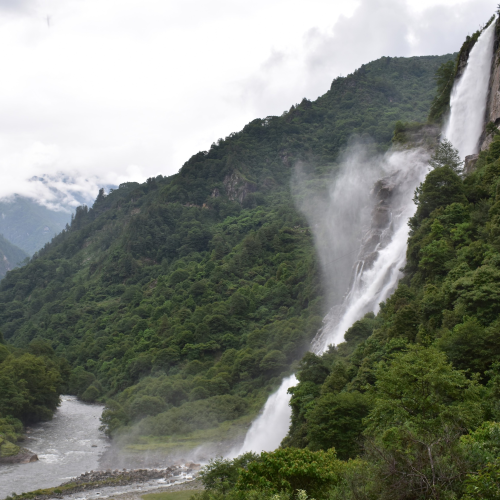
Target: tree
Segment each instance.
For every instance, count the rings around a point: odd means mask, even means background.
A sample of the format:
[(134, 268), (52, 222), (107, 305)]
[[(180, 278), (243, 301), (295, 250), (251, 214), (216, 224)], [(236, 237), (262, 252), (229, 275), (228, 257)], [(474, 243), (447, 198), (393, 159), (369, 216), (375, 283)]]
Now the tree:
[(447, 360), (445, 354), (432, 347), (427, 348), (419, 345), (412, 345), (407, 352), (396, 354), (391, 364), (381, 363), (376, 370), (377, 381), (373, 390), (374, 406), (366, 420), (367, 426), (366, 435), (369, 439), (367, 446), (368, 454), (379, 463), (382, 477), (386, 477), (387, 498), (442, 498), (445, 493), (459, 489), (467, 468), (459, 443), (460, 436), (480, 423), (482, 416), (478, 382), (467, 379), (463, 371), (455, 370)]
[(345, 460), (356, 457), (361, 451), (361, 435), (364, 429), (363, 418), (367, 416), (370, 405), (369, 399), (365, 396), (358, 392), (342, 392), (337, 394), (333, 393), (328, 393), (321, 397), (312, 409), (307, 412), (309, 446), (312, 450), (335, 448), (340, 459)]
[(414, 217), (410, 218), (410, 226), (414, 231), (423, 220), (429, 216), (434, 210), (440, 207), (444, 207), (453, 203), (468, 203), (465, 196), (463, 182), (455, 171), (450, 167), (448, 165), (437, 167), (428, 174), (424, 182), (416, 189), (413, 201), (417, 204), (417, 210)]
[(449, 167), (457, 173), (460, 173), (462, 170), (464, 162), (461, 160), (457, 149), (455, 149), (450, 141), (446, 139), (443, 139), (438, 146), (431, 157), (429, 162), (432, 168), (435, 168), (447, 166)]
[(249, 464), (259, 459), (258, 455), (252, 452), (248, 452), (232, 460), (219, 457), (214, 459), (210, 459), (208, 465), (204, 466), (200, 473), (202, 483), (206, 490), (218, 492), (224, 495), (235, 487), (239, 477), (240, 471), (247, 468)]
[(262, 452), (259, 460), (250, 463), (247, 470), (241, 470), (236, 487), (240, 490), (263, 490), (275, 493), (286, 492), (295, 494), (300, 490), (304, 490), (309, 495), (315, 498), (322, 497), (328, 490), (339, 482), (343, 466), (342, 462), (338, 460), (334, 448), (327, 451), (312, 451), (307, 449), (285, 448), (270, 452)]

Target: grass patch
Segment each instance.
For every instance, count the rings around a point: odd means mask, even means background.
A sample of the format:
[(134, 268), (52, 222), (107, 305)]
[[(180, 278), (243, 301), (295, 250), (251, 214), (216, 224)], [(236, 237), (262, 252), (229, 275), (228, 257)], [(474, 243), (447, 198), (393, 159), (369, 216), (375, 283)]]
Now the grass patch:
[(141, 498), (144, 500), (189, 500), (193, 494), (201, 492), (198, 490), (183, 490), (183, 491), (156, 493), (143, 495)]
[(248, 428), (255, 417), (254, 413), (251, 415), (246, 415), (236, 420), (222, 422), (218, 427), (195, 431), (189, 434), (158, 437), (159, 436), (134, 436), (132, 442), (128, 442), (124, 449), (128, 452), (161, 451), (166, 452), (187, 450), (188, 451), (207, 443), (213, 443), (236, 440), (247, 433)]

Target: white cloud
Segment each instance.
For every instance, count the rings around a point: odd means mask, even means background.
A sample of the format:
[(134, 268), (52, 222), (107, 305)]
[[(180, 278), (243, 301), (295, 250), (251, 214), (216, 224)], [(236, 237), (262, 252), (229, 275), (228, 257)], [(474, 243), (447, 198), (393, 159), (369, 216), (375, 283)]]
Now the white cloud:
[(457, 50), (464, 39), (492, 14), (497, 3), (490, 0), (439, 1), (417, 0), (336, 0), (214, 0), (210, 2), (199, 0), (69, 0), (63, 3), (51, 0), (0, 1), (0, 65), (2, 69), (0, 88), (0, 198), (15, 193), (35, 197), (48, 206), (75, 205), (83, 199), (94, 200), (99, 186), (175, 173), (188, 158), (256, 117), (280, 113), (305, 97), (314, 98), (328, 90), (331, 80), (383, 55), (440, 54)]

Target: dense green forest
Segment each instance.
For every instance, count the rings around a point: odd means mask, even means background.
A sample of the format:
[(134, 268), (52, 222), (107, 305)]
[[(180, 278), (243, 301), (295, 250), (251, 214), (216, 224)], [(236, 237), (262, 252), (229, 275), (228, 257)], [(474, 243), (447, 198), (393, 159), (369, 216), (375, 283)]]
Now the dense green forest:
[(295, 209), (289, 186), (295, 163), (301, 159), (307, 170), (325, 187), (349, 138), (356, 134), (382, 152), (390, 147), (395, 121), (424, 121), (435, 92), (434, 73), (453, 56), (434, 57), (384, 58), (365, 65), (346, 78), (337, 78), (326, 94), (314, 102), (304, 100), (279, 117), (253, 120), (243, 130), (213, 144), (210, 150), (195, 154), (175, 176), (151, 178), (145, 184), (127, 183), (106, 195), (101, 191), (92, 208), (78, 207), (70, 226), (37, 253), (25, 267), (9, 272), (0, 284), (0, 328), (9, 344), (24, 348), (42, 338), (73, 366), (67, 390), (86, 401), (104, 400), (108, 404), (103, 419), (108, 433), (115, 436), (135, 424), (141, 436), (156, 436), (155, 443), (202, 429), (222, 429), (226, 438), (232, 435), (227, 423), (237, 423), (234, 433), (241, 433), (286, 371), (301, 358), (320, 323), (324, 310), (322, 285), (311, 234), (304, 217)]
[(106, 401), (103, 423), (108, 435), (127, 440), (131, 448), (140, 449), (230, 438), (240, 434), (284, 375), (296, 369), (298, 384), (291, 389), (292, 418), (289, 432), (278, 451), (257, 455), (249, 453), (233, 460), (216, 458), (201, 472), (206, 491), (196, 496), (200, 500), (300, 499), (500, 499), (500, 189), (500, 135), (493, 127), (491, 147), (479, 155), (476, 172), (464, 178), (456, 154), (449, 143), (442, 143), (432, 157), (430, 173), (415, 193), (416, 212), (411, 221), (404, 278), (377, 315), (369, 313), (346, 332), (345, 341), (319, 356), (306, 351), (327, 306), (311, 231), (296, 207), (289, 187), (294, 165), (300, 161), (320, 193), (336, 172), (338, 158), (354, 134), (377, 151), (387, 150), (392, 140), (408, 147), (406, 134), (419, 128), (403, 122), (442, 121), (449, 103), (450, 80), (460, 72), (461, 60), (477, 39), (476, 34), (467, 40), (458, 57), (382, 58), (333, 83), (329, 92), (314, 102), (304, 100), (279, 117), (260, 119), (192, 157), (175, 176), (150, 179), (145, 184), (127, 183), (106, 195), (102, 189), (92, 208), (79, 207), (68, 228), (53, 239), (22, 268), (8, 272), (0, 284), (0, 327), (8, 344), (0, 343), (0, 438), (6, 454), (12, 453), (23, 423), (48, 418), (57, 406), (60, 390), (78, 395), (83, 401)]

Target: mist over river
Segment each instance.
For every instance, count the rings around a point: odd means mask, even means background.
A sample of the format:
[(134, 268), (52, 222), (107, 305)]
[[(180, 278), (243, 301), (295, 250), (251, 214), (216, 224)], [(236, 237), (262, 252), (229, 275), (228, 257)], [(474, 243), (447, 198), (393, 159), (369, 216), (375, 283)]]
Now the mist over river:
[(99, 429), (103, 406), (86, 404), (79, 401), (74, 396), (62, 396), (60, 406), (51, 421), (38, 424), (28, 429), (27, 438), (21, 445), (38, 455), (39, 461), (27, 464), (0, 465), (0, 500), (14, 492), (18, 494), (38, 489), (56, 486), (86, 471), (97, 470), (100, 456), (109, 445), (109, 441)]

